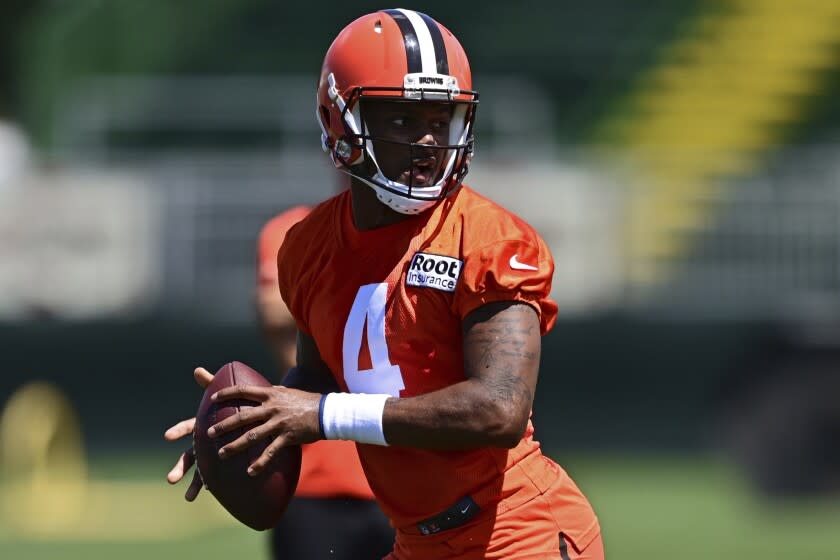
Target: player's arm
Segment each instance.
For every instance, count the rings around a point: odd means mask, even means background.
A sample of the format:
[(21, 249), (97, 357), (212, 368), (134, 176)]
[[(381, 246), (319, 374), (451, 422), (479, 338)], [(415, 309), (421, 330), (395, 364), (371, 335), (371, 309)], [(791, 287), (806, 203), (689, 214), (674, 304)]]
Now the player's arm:
[(336, 392), (341, 390), (328, 367), (321, 358), (313, 339), (304, 333), (297, 331), (297, 366), (290, 369), (280, 383), (283, 387), (293, 388), (315, 393), (323, 393)]
[(409, 398), (387, 400), (383, 412), (383, 433), (388, 444), (410, 447), (453, 449), (472, 447), (515, 447), (525, 431), (532, 406), (540, 359), (541, 339), (539, 318), (536, 311), (526, 303), (500, 302), (483, 305), (469, 314), (463, 324), (464, 365), (466, 380), (434, 392)]
[[(223, 389), (214, 396), (214, 400), (247, 399), (261, 402), (263, 406), (250, 408), (211, 427), (209, 433), (212, 438), (247, 425), (253, 426), (248, 432), (222, 448), (219, 455), (228, 457), (243, 451), (258, 441), (269, 437), (273, 440), (259, 458), (251, 464), (252, 474), (257, 474), (266, 467), (279, 447), (334, 436), (331, 425), (354, 441), (434, 449), (461, 449), (475, 447), (514, 447), (523, 435), (531, 409), (540, 356), (540, 328), (538, 315), (530, 305), (516, 302), (486, 304), (469, 314), (464, 322), (463, 335), (466, 380), (434, 392), (415, 397), (399, 399), (382, 395), (340, 395), (354, 401), (336, 414), (325, 411), (330, 406), (321, 394), (282, 387), (241, 386)], [(313, 340), (304, 336), (298, 339), (298, 368), (317, 369), (323, 363)], [(379, 402), (379, 408), (367, 407), (367, 401)], [(366, 401), (360, 405), (357, 399)]]

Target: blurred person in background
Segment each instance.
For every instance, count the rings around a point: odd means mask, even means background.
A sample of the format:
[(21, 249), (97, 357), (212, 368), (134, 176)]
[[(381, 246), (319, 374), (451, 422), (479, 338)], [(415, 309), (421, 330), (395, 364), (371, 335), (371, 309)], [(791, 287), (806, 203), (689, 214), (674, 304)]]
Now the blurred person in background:
[[(300, 476), (295, 495), (279, 524), (272, 531), (271, 546), (273, 557), (279, 560), (358, 560), (383, 558), (391, 549), (394, 539), (393, 530), (376, 502), (365, 477), (353, 442), (321, 440), (302, 446), (303, 457)], [(296, 329), (294, 321), (280, 294), (278, 283), (278, 251), (289, 229), (312, 210), (301, 205), (276, 216), (263, 227), (258, 237), (256, 307), (262, 332), (280, 370), (288, 371), (295, 365)], [(337, 385), (331, 390), (340, 390)]]
[[(220, 449), (220, 456), (230, 457), (263, 439), (273, 440), (248, 470), (254, 476), (266, 468), (277, 448), (325, 439), (355, 441), (370, 486), (397, 533), (389, 559), (505, 559), (602, 560), (604, 555), (599, 522), (590, 504), (565, 471), (541, 452), (530, 417), (540, 360), (541, 338), (556, 322), (557, 304), (549, 298), (554, 262), (545, 243), (529, 224), (462, 184), (472, 153), (475, 110), (478, 101), (465, 51), (450, 31), (427, 15), (408, 10), (383, 10), (356, 19), (339, 34), (325, 56), (318, 91), (318, 116), (325, 146), (337, 168), (351, 176), (350, 190), (325, 201), (289, 230), (278, 256), (280, 291), (297, 325), (296, 364), (279, 387), (233, 387), (217, 392), (216, 401), (244, 398), (264, 404), (209, 428), (211, 438), (249, 424), (249, 432)], [(168, 475), (170, 482), (178, 482), (194, 461), (186, 452)], [(168, 439), (187, 436), (195, 424), (189, 419), (168, 430)], [(201, 480), (194, 475), (186, 497), (191, 500), (201, 489)], [(201, 385), (212, 377), (200, 367), (194, 374)], [(338, 382), (341, 393), (324, 389)]]

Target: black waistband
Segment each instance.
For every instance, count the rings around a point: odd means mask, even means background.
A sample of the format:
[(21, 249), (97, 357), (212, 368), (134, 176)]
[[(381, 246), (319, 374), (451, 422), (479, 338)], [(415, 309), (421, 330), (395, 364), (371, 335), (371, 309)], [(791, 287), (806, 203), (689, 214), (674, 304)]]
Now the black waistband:
[(478, 513), (480, 509), (476, 502), (470, 496), (466, 496), (442, 512), (432, 517), (415, 524), (421, 535), (428, 535), (461, 526)]

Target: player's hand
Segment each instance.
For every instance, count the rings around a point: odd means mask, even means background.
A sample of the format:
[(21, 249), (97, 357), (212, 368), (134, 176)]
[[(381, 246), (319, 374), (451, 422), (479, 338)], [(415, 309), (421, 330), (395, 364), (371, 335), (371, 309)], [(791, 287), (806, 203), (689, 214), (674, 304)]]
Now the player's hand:
[(257, 460), (250, 464), (248, 473), (253, 476), (259, 474), (270, 462), (272, 458), (281, 447), (310, 443), (319, 439), (319, 407), (321, 395), (281, 386), (264, 387), (248, 385), (224, 388), (210, 397), (215, 402), (240, 399), (258, 402), (260, 406), (244, 408), (238, 413), (208, 428), (208, 436), (214, 438), (240, 428), (249, 427), (247, 432), (218, 451), (222, 460), (245, 450), (260, 440), (267, 439), (271, 441)]
[[(179, 482), (194, 464), (195, 460), (191, 446), (183, 452), (174, 466), (167, 475), (167, 480), (171, 485)], [(164, 433), (165, 440), (174, 441), (193, 433), (195, 422), (195, 417), (176, 423)], [(199, 493), (203, 484), (196, 470), (184, 497), (188, 501), (193, 501)], [(199, 386), (206, 388), (212, 381), (213, 375), (200, 366), (194, 370), (194, 377)]]

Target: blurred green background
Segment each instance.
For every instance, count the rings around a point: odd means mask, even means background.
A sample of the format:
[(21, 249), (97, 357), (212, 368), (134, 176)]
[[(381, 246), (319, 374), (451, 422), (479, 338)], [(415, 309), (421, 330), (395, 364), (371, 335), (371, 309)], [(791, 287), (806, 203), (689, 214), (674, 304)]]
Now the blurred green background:
[[(467, 182), (529, 220), (550, 244), (557, 264), (553, 293), (562, 315), (546, 339), (535, 411), (536, 435), (590, 497), (601, 519), (608, 558), (840, 559), (840, 194), (840, 4), (833, 0), (731, 0), (543, 2), (512, 3), (492, 0), (477, 5), (435, 1), (407, 5), (437, 18), (457, 35), (469, 54), (481, 103), (477, 120), (477, 153)], [(190, 506), (163, 478), (182, 447), (162, 442), (165, 427), (191, 414), (201, 395), (189, 375), (196, 364), (213, 369), (235, 358), (277, 378), (253, 316), (254, 244), (259, 227), (278, 211), (327, 198), (335, 189), (335, 174), (320, 149), (313, 101), (322, 55), (343, 25), (381, 5), (365, 1), (289, 5), (269, 1), (7, 0), (0, 5), (0, 344), (8, 371), (0, 378), (0, 558), (267, 557), (265, 536), (239, 526), (206, 495)]]

